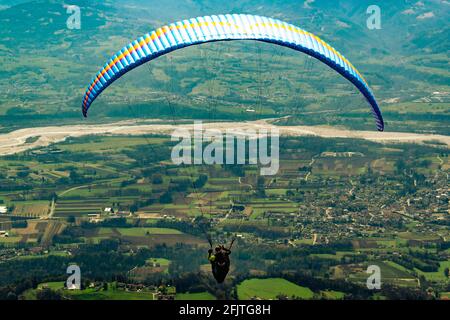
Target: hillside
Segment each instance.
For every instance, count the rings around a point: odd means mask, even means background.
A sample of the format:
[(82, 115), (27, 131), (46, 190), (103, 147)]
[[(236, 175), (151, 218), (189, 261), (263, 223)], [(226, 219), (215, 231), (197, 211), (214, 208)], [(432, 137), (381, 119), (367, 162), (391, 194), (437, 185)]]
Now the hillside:
[[(5, 93), (0, 102), (0, 124), (5, 131), (20, 126), (48, 124), (57, 116), (62, 123), (81, 121), (80, 104), (82, 95), (90, 79), (111, 54), (128, 42), (157, 27), (184, 18), (215, 13), (244, 12), (275, 17), (295, 24), (318, 35), (342, 52), (367, 78), (385, 114), (388, 130), (449, 134), (449, 61), (448, 57), (450, 5), (445, 1), (398, 1), (388, 6), (381, 5), (382, 30), (369, 30), (366, 26), (367, 8), (373, 1), (340, 0), (332, 4), (328, 1), (252, 1), (227, 2), (211, 0), (188, 1), (175, 5), (153, 1), (80, 1), (82, 28), (70, 31), (65, 25), (69, 15), (59, 1), (0, 1), (0, 62), (2, 69), (0, 76), (0, 90)], [(90, 121), (109, 121), (119, 118), (147, 117), (226, 119), (238, 120), (268, 116), (295, 115), (288, 124), (327, 124), (355, 129), (372, 130), (373, 126), (365, 101), (351, 85), (324, 65), (292, 50), (267, 44), (230, 42), (209, 44), (174, 52), (128, 74), (106, 91), (97, 102)], [(257, 110), (254, 114), (245, 113), (249, 107)]]

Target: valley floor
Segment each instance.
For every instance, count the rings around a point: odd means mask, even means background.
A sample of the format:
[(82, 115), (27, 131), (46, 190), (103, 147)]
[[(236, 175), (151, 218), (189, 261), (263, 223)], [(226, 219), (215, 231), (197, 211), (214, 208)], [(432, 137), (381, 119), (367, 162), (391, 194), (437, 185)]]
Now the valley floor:
[[(122, 135), (163, 134), (169, 134), (176, 129), (185, 129), (192, 130), (193, 124), (139, 124), (137, 121), (129, 120), (108, 124), (71, 125), (61, 126), (40, 127), (21, 129), (0, 135), (0, 156), (22, 152), (34, 148), (47, 146), (53, 143), (62, 141), (69, 137), (79, 137), (89, 135), (103, 135), (107, 134)], [(223, 131), (231, 129), (234, 131), (242, 131), (252, 129), (256, 130), (265, 129), (270, 130), (274, 128), (278, 128), (281, 135), (290, 136), (317, 136), (327, 138), (349, 138), (364, 139), (379, 142), (407, 142), (418, 143), (431, 142), (450, 146), (450, 136), (431, 134), (423, 134), (400, 132), (355, 131), (325, 126), (275, 126), (276, 120), (262, 120), (243, 122), (212, 122), (203, 124), (203, 129), (218, 129)]]

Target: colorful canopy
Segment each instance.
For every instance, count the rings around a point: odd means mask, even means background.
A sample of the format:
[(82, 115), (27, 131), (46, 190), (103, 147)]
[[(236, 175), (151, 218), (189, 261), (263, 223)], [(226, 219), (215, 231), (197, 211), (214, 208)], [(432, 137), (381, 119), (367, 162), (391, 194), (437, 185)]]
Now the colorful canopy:
[(275, 44), (291, 48), (314, 57), (331, 67), (356, 86), (365, 97), (369, 103), (379, 131), (384, 131), (384, 124), (381, 112), (373, 94), (365, 79), (347, 59), (333, 48), (318, 37), (293, 25), (275, 19), (245, 14), (228, 14), (223, 15), (199, 17), (181, 21), (157, 29), (130, 43), (115, 54), (96, 75), (86, 91), (82, 105), (82, 112), (85, 117), (90, 106), (102, 91), (125, 73), (144, 63), (175, 50), (192, 45), (215, 41), (244, 40), (256, 40)]

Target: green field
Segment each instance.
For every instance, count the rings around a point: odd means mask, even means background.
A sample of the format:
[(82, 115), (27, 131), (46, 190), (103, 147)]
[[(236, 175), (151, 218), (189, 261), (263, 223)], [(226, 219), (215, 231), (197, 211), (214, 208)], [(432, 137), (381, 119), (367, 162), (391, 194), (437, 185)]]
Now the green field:
[(212, 293), (206, 292), (201, 292), (199, 293), (180, 293), (176, 294), (175, 300), (216, 300), (216, 297), (211, 294)]
[(146, 260), (146, 264), (152, 265), (154, 264), (158, 264), (162, 267), (167, 267), (169, 266), (171, 261), (167, 259), (161, 258), (151, 258)]
[(63, 292), (66, 294), (72, 299), (77, 300), (153, 300), (153, 294), (149, 292), (129, 292), (129, 291), (110, 289), (103, 291), (98, 291), (95, 289), (87, 289), (79, 291), (75, 290), (70, 291), (66, 290)]
[(22, 237), (18, 236), (12, 236), (8, 237), (0, 237), (0, 243), (8, 244), (17, 243), (21, 241)]
[(62, 282), (49, 282), (41, 284), (38, 285), (38, 289), (47, 288), (54, 290), (59, 290), (64, 288), (64, 283)]
[(416, 287), (418, 284), (417, 280), (411, 273), (411, 271), (398, 264), (391, 261), (373, 261), (368, 263), (363, 269), (364, 271), (356, 272), (352, 270), (348, 270), (348, 279), (356, 281), (360, 283), (365, 283), (367, 279), (368, 275), (365, 271), (366, 269), (368, 265), (375, 265), (379, 266), (381, 270), (382, 279), (386, 282), (400, 286), (409, 287)]
[(60, 292), (64, 296), (70, 299), (77, 300), (153, 300), (153, 294), (150, 292), (143, 292), (127, 291), (120, 289), (116, 289), (110, 283), (107, 290), (100, 289), (96, 288), (89, 288), (82, 290), (68, 290), (64, 289), (64, 282), (49, 282), (45, 283), (39, 284), (37, 289), (32, 290), (28, 290), (25, 295), (29, 299), (36, 298), (37, 291), (46, 288)]
[(277, 296), (281, 294), (290, 297), (294, 296), (303, 299), (312, 299), (314, 294), (309, 288), (300, 286), (281, 278), (270, 278), (266, 279), (252, 279), (246, 280), (237, 286), (238, 296), (239, 300), (248, 300), (255, 296), (264, 299), (277, 299)]
[(431, 234), (420, 234), (412, 232), (401, 232), (403, 233), (399, 233), (398, 236), (403, 239), (409, 240), (428, 241), (438, 240), (439, 238), (439, 236)]
[(48, 256), (53, 256), (66, 257), (70, 255), (67, 252), (63, 251), (54, 251), (47, 254), (35, 255), (22, 255), (15, 258), (13, 259), (17, 260), (21, 260), (40, 259), (44, 259), (50, 257)]
[(345, 294), (345, 293), (339, 291), (325, 290), (327, 291), (322, 291), (320, 292), (323, 297), (328, 300), (340, 300), (344, 298)]
[(111, 137), (92, 137), (92, 141), (89, 143), (69, 143), (69, 142), (61, 144), (61, 149), (72, 152), (91, 152), (102, 153), (102, 152), (114, 150), (114, 151), (132, 148), (133, 146), (144, 145), (151, 143), (154, 144), (167, 142), (169, 138), (144, 137), (122, 136), (113, 136)]
[(446, 261), (440, 262), (440, 266), (438, 271), (434, 272), (424, 272), (416, 268), (415, 271), (419, 273), (417, 274), (423, 275), (427, 280), (432, 281), (443, 281), (448, 283), (450, 280), (445, 276), (444, 272), (446, 268), (450, 268), (450, 259)]
[(135, 227), (137, 228), (117, 228), (121, 235), (126, 236), (145, 236), (148, 234), (159, 234), (172, 235), (181, 234), (183, 233), (179, 231), (174, 229), (164, 228), (141, 228)]
[(339, 251), (335, 253), (337, 254), (311, 254), (310, 257), (316, 257), (322, 259), (328, 259), (340, 261), (345, 255), (352, 255), (356, 254), (354, 252), (346, 251)]

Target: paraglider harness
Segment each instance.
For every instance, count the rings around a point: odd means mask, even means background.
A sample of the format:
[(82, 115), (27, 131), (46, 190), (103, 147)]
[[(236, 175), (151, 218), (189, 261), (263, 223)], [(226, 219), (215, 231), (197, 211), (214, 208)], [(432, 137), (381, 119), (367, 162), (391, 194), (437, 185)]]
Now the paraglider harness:
[(212, 271), (214, 277), (218, 283), (223, 283), (229, 271), (230, 267), (230, 261), (229, 256), (231, 253), (231, 249), (235, 240), (234, 237), (229, 247), (230, 248), (226, 248), (222, 245), (218, 246), (213, 250), (212, 242), (208, 239), (210, 244), (210, 248), (208, 251), (208, 259), (211, 263)]

